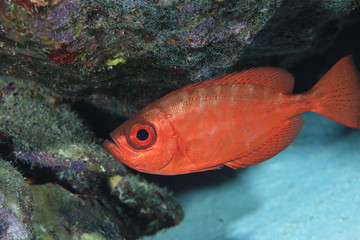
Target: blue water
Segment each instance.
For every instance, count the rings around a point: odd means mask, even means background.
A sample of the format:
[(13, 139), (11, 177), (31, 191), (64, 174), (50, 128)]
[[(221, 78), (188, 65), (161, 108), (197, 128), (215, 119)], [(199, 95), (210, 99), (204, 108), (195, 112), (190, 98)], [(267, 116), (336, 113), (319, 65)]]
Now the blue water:
[(360, 240), (360, 130), (351, 129), (314, 113), (304, 113), (305, 124), (297, 139), (285, 150), (272, 159), (260, 164), (236, 171), (229, 169), (225, 169), (189, 176), (175, 178), (178, 182), (174, 185), (175, 197), (183, 206), (185, 213), (185, 219), (177, 226), (160, 232), (155, 236), (142, 239), (147, 240), (183, 240), (215, 239), (224, 240), (313, 240), (330, 240), (334, 239), (355, 240)]

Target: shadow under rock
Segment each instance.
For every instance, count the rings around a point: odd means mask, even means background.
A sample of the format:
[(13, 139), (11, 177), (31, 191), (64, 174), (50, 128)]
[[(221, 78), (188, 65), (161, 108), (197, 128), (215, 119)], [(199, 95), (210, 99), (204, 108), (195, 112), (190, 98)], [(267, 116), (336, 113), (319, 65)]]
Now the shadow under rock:
[(222, 169), (212, 170), (202, 172), (186, 174), (182, 175), (166, 176), (146, 174), (142, 174), (143, 177), (152, 182), (156, 182), (162, 187), (166, 187), (177, 194), (183, 193), (188, 191), (192, 191), (196, 189), (207, 188), (218, 186), (230, 181), (237, 177), (245, 169), (235, 170), (231, 169), (227, 167), (223, 167)]
[(109, 133), (112, 131), (128, 119), (126, 116), (116, 115), (118, 114), (113, 114), (90, 103), (85, 101), (76, 101), (72, 106), (73, 110), (77, 112), (84, 121), (84, 123), (88, 126), (91, 131), (93, 131), (96, 137), (102, 139), (110, 139)]

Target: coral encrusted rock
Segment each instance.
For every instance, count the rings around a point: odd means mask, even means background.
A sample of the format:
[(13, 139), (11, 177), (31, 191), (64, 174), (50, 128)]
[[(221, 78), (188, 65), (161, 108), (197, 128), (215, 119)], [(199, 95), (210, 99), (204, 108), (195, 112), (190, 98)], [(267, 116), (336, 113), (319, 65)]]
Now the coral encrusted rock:
[(360, 2), (355, 0), (329, 1), (308, 0), (302, 1), (267, 0), (203, 1), (188, 1), (108, 0), (104, 1), (58, 0), (28, 0), (26, 1), (0, 1), (0, 39), (1, 73), (39, 81), (70, 95), (82, 95), (86, 89), (102, 88), (113, 86), (129, 87), (129, 84), (161, 88), (168, 87), (175, 88), (189, 83), (208, 79), (229, 73), (236, 64), (247, 62), (257, 65), (268, 64), (270, 59), (277, 58), (274, 63), (287, 66), (300, 57), (322, 50), (331, 44), (346, 22), (342, 19), (360, 7)]
[[(134, 239), (157, 232), (158, 230), (178, 224), (183, 219), (183, 210), (168, 191), (148, 182), (140, 177), (136, 177), (102, 147), (102, 140), (98, 139), (66, 100), (40, 84), (10, 77), (0, 77), (0, 156), (4, 156), (0, 161), (0, 232), (2, 239), (60, 239), (84, 239), (94, 237), (106, 239)], [(109, 179), (117, 179), (115, 186), (109, 183)]]

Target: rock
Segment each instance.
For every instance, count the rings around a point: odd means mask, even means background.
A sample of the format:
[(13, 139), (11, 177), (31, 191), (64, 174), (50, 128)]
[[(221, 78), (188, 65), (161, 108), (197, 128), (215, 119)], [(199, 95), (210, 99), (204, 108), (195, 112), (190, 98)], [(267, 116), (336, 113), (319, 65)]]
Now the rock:
[(12, 165), (0, 158), (0, 238), (8, 240), (26, 240), (32, 238), (32, 226), (30, 220), (32, 205), (32, 196), (29, 187), (23, 177), (16, 170)]
[(124, 177), (117, 175), (109, 179), (110, 186), (111, 192), (110, 190), (111, 195), (115, 196), (124, 204), (128, 207), (128, 211), (138, 211), (135, 220), (140, 227), (140, 231), (147, 235), (155, 234), (159, 228), (166, 227), (170, 227), (178, 224), (183, 219), (183, 212), (176, 202), (167, 200), (170, 197), (168, 192), (154, 184), (149, 184), (137, 176), (129, 175)]
[(11, 137), (13, 152), (17, 158), (36, 166), (57, 167), (76, 170), (85, 170), (109, 174), (114, 173), (123, 174), (125, 170), (122, 164), (117, 161), (102, 148), (101, 143), (87, 127), (76, 113), (71, 110), (71, 106), (63, 102), (64, 99), (57, 95), (49, 89), (41, 85), (33, 82), (10, 78), (2, 77), (0, 80), (0, 91), (2, 94), (0, 101), (0, 132), (5, 133)]
[[(92, 237), (108, 239), (135, 239), (144, 235), (152, 234), (161, 229), (178, 224), (183, 219), (183, 211), (169, 192), (129, 173), (124, 166), (103, 149), (100, 141), (71, 107), (66, 100), (41, 84), (8, 77), (0, 77), (0, 153), (4, 158), (0, 163), (0, 170), (7, 174), (1, 174), (0, 191), (0, 205), (1, 227), (0, 232), (5, 239), (29, 239), (33, 233), (35, 239), (67, 239), (78, 237), (85, 239)], [(113, 176), (120, 178), (113, 187), (108, 186), (107, 180)], [(22, 174), (9, 164), (8, 160), (18, 167)], [(31, 188), (26, 183), (23, 177), (27, 177)], [(31, 205), (35, 209), (30, 213)]]
[(360, 7), (357, 0), (329, 1), (308, 0), (304, 1), (250, 1), (140, 1), (114, 1), (48, 0), (50, 1), (4, 1), (0, 3), (0, 52), (2, 56), (0, 73), (36, 80), (68, 95), (84, 95), (87, 90), (116, 86), (112, 94), (126, 94), (131, 89), (149, 88), (151, 92), (157, 92), (159, 88), (177, 88), (192, 82), (209, 79), (231, 72), (234, 66), (277, 65), (287, 67), (307, 55), (327, 48), (332, 43), (346, 21), (345, 17)]

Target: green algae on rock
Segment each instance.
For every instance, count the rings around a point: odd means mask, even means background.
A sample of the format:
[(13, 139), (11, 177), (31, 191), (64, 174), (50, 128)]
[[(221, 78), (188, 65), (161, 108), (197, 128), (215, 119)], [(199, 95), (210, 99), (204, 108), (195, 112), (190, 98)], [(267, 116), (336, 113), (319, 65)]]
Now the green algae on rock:
[(137, 222), (141, 232), (145, 235), (150, 235), (156, 233), (157, 229), (165, 227), (170, 227), (178, 224), (183, 219), (184, 213), (178, 204), (174, 201), (163, 201), (166, 199), (170, 199), (171, 195), (165, 189), (161, 188), (154, 184), (150, 184), (140, 177), (132, 175), (121, 176), (116, 175), (109, 178), (110, 193), (121, 201), (125, 205), (128, 211), (133, 211), (137, 209), (138, 213), (136, 221)]
[(120, 177), (116, 182), (114, 189), (120, 193), (121, 197), (115, 196), (112, 191), (112, 196), (105, 197), (101, 196), (81, 195), (74, 194), (70, 192), (58, 185), (50, 183), (43, 185), (37, 185), (31, 186), (31, 190), (34, 197), (34, 208), (31, 218), (34, 229), (34, 234), (40, 239), (69, 239), (75, 236), (87, 237), (96, 233), (99, 238), (110, 239), (135, 239), (141, 236), (155, 233), (158, 229), (171, 226), (179, 222), (183, 216), (183, 212), (177, 203), (169, 200), (170, 195), (164, 190), (140, 180), (138, 178), (134, 181), (133, 177)]
[(121, 207), (111, 203), (111, 201), (103, 198), (85, 195), (79, 195), (73, 194), (60, 186), (52, 183), (42, 185), (35, 185), (30, 188), (34, 197), (34, 209), (31, 218), (34, 230), (34, 234), (39, 239), (74, 239), (72, 238), (80, 239), (80, 236), (94, 232), (96, 232), (105, 239), (135, 239), (138, 235), (132, 231), (131, 222), (129, 219), (125, 220), (128, 216), (123, 215)]
[(7, 14), (0, 14), (0, 41), (2, 45), (0, 52), (7, 56), (4, 62), (8, 67), (6, 73), (19, 75), (38, 80), (50, 86), (55, 83), (60, 90), (70, 93), (90, 86), (97, 86), (116, 81), (127, 82), (148, 81), (163, 85), (172, 86), (179, 84), (165, 81), (171, 78), (180, 82), (179, 74), (189, 80), (194, 80), (211, 77), (215, 72), (222, 72), (236, 62), (244, 47), (248, 45), (256, 34), (274, 14), (281, 4), (282, 0), (272, 1), (263, 0), (255, 2), (250, 0), (233, 2), (229, 4), (223, 1), (127, 1), (107, 0), (103, 1), (58, 0), (56, 1), (9, 1), (0, 2), (0, 11)]
[(0, 157), (0, 239), (9, 239), (26, 240), (32, 238), (32, 226), (30, 220), (32, 205), (32, 197), (30, 189), (22, 175), (10, 164)]
[[(33, 201), (24, 202), (25, 197), (21, 194), (13, 196), (11, 192), (0, 189), (1, 205), (10, 197), (14, 203), (23, 203), (34, 207), (34, 211), (23, 220), (27, 223), (25, 227), (34, 228), (34, 236), (39, 239), (53, 238), (58, 239), (100, 237), (107, 239), (134, 239), (144, 235), (152, 234), (163, 228), (173, 226), (180, 222), (184, 216), (180, 205), (176, 203), (171, 194), (166, 191), (137, 177), (132, 177), (125, 167), (102, 148), (101, 143), (82, 121), (79, 115), (75, 113), (66, 100), (40, 84), (9, 77), (0, 77), (0, 153), (4, 158), (20, 168), (24, 176), (30, 177), (34, 176), (35, 184), (47, 184), (30, 186), (31, 191), (29, 200), (33, 196)], [(15, 176), (12, 180), (1, 182), (12, 186), (18, 182), (24, 181), (24, 177), (6, 162)], [(121, 194), (114, 194), (113, 190), (106, 183), (107, 178), (115, 175), (121, 178), (117, 183), (116, 192)], [(10, 227), (15, 224), (19, 225), (15, 220), (3, 218)], [(30, 192), (29, 187), (24, 183), (26, 189)], [(10, 216), (7, 212), (0, 215)], [(37, 181), (41, 174), (41, 183)]]
[(174, 1), (110, 0), (102, 1), (60, 0), (44, 1), (35, 0), (31, 1), (0, 1), (0, 53), (2, 57), (0, 64), (0, 73), (38, 81), (70, 95), (83, 95), (83, 90), (118, 85), (123, 87), (139, 83), (150, 86), (175, 88), (189, 83), (220, 76), (229, 73), (234, 65), (248, 61), (259, 64), (264, 64), (264, 57), (271, 59), (275, 58), (286, 66), (288, 57), (296, 57), (323, 50), (332, 43), (343, 24), (342, 19), (360, 7), (358, 0), (328, 1), (309, 0), (303, 1), (266, 0), (208, 1)]
[(57, 103), (62, 99), (47, 88), (32, 82), (6, 77), (0, 77), (0, 90), (1, 94), (0, 103), (0, 132), (4, 132), (13, 139), (14, 152), (17, 158), (32, 164), (50, 167), (57, 167), (82, 170), (87, 170), (109, 174), (114, 173), (125, 173), (124, 167), (104, 150), (100, 143), (82, 122), (79, 116), (72, 110), (68, 104)]

